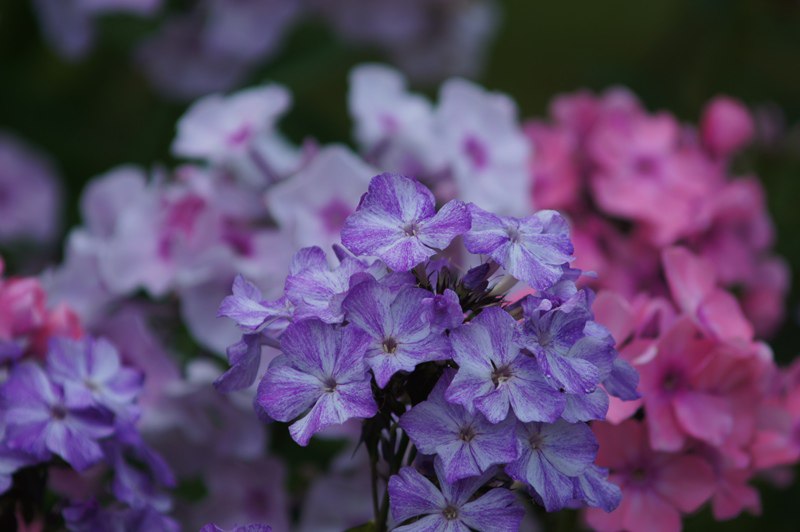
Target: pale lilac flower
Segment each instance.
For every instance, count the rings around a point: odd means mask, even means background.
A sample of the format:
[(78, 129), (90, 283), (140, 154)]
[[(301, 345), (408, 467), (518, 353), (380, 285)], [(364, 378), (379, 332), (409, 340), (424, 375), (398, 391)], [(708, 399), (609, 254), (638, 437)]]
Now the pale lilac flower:
[(450, 385), (455, 371), (449, 370), (444, 373), (426, 400), (418, 404), (402, 416), (399, 423), (420, 452), (430, 455), (436, 455), (441, 461), (446, 480), (451, 483), (466, 478), (479, 475), (494, 465), (512, 462), (517, 456), (515, 427), (517, 421), (512, 417), (508, 417), (502, 422), (495, 424), (489, 423), (483, 415), (477, 412), (471, 413), (460, 405), (449, 403), (445, 398), (445, 390)]
[(475, 203), (480, 207), (503, 215), (524, 216), (530, 212), (530, 180), (528, 166), (531, 155), (529, 143), (518, 122), (516, 105), (508, 96), (498, 93), (491, 93), (471, 82), (461, 79), (453, 79), (446, 82), (441, 88), (436, 116), (438, 134), (436, 149), (443, 151), (458, 190), (458, 197), (467, 202)]
[(521, 351), (521, 347), (517, 342), (517, 323), (506, 311), (498, 307), (490, 307), (485, 309), (472, 321), (450, 333), (454, 359), (460, 367), (446, 394), (447, 400), (481, 411), (491, 423), (498, 423), (506, 418), (510, 407), (517, 418), (523, 421), (556, 421), (565, 407), (565, 398), (545, 380), (535, 359)]
[(301, 250), (296, 254), (285, 284), (286, 297), (294, 306), (294, 318), (299, 319), (315, 317), (327, 323), (341, 323), (344, 318), (343, 302), (351, 285), (351, 278), (358, 273), (365, 272), (368, 267), (358, 259), (348, 256), (343, 257), (341, 262), (335, 269), (329, 266), (325, 253), (318, 246)]
[(85, 338), (81, 340), (74, 340), (67, 338), (55, 338), (51, 341), (47, 359), (47, 370), (53, 382), (62, 386), (67, 396), (78, 397), (85, 394), (87, 401), (107, 408), (120, 415), (132, 415), (132, 404), (142, 390), (143, 375), (138, 371), (121, 365), (119, 353), (113, 345), (103, 338), (97, 339)]
[(420, 363), (435, 360), (444, 360), (450, 356), (450, 347), (446, 337), (441, 333), (433, 332), (430, 324), (420, 312), (423, 300), (430, 296), (430, 292), (416, 287), (409, 287), (398, 291), (390, 287), (384, 286), (373, 280), (368, 280), (352, 287), (342, 305), (346, 313), (347, 321), (366, 332), (369, 338), (364, 360), (373, 371), (378, 386), (384, 388), (394, 374), (399, 371), (411, 371)]
[(281, 349), (283, 354), (274, 360), (259, 387), (257, 402), (273, 418), (280, 421), (289, 421), (301, 417), (290, 426), (291, 436), (301, 445), (307, 445), (312, 435), (327, 426), (341, 424), (352, 418), (367, 418), (375, 415), (377, 408), (372, 393), (369, 376), (362, 360), (371, 338), (354, 327), (339, 328), (314, 319), (299, 321), (288, 327), (281, 337)]
[(378, 173), (345, 147), (335, 145), (322, 148), (299, 172), (269, 188), (266, 195), (269, 210), (283, 232), (287, 234), (297, 248), (316, 245), (326, 249), (330, 246), (339, 243), (341, 230), (348, 216), (355, 211), (371, 177)]
[(544, 290), (555, 284), (563, 275), (563, 266), (572, 260), (573, 247), (569, 237), (569, 229), (566, 221), (556, 211), (540, 211), (531, 216), (524, 218), (501, 217), (483, 210), (475, 205), (470, 205), (469, 209), (472, 219), (472, 228), (464, 236), (464, 243), (471, 253), (488, 255), (506, 269), (512, 276), (529, 284), (539, 290)]
[(364, 153), (367, 160), (379, 163), (383, 169), (412, 175), (434, 172), (442, 168), (444, 161), (440, 151), (430, 148), (436, 145), (433, 107), (425, 97), (409, 92), (403, 75), (390, 67), (376, 64), (357, 66), (350, 72), (350, 90), (348, 96), (348, 106), (355, 123), (354, 135)]
[[(399, 524), (394, 530), (399, 532), (430, 531), (466, 532), (472, 530), (491, 530), (499, 532), (513, 532), (518, 531), (524, 512), (511, 491), (501, 488), (494, 488), (474, 500), (470, 500), (474, 495), (490, 478), (494, 472), (452, 483), (448, 483), (440, 465), (435, 467), (440, 487), (436, 486), (412, 467), (405, 467), (389, 480), (390, 507), (394, 521)], [(422, 517), (418, 521), (405, 525), (403, 523), (415, 517)]]
[(590, 465), (578, 477), (573, 477), (574, 493), (574, 499), (585, 502), (588, 506), (602, 509), (606, 512), (612, 512), (620, 503), (622, 496), (619, 486), (608, 481), (608, 470), (599, 467), (595, 465)]
[(172, 151), (176, 156), (207, 159), (214, 161), (219, 161), (246, 150), (257, 137), (271, 131), (278, 119), (290, 107), (291, 97), (286, 89), (278, 85), (268, 85), (239, 91), (227, 97), (216, 94), (207, 96), (194, 103), (178, 123), (178, 134), (173, 144)]
[(588, 425), (581, 423), (568, 423), (562, 420), (552, 424), (536, 423), (521, 424), (518, 428), (519, 458), (505, 467), (511, 477), (530, 486), (541, 499), (548, 512), (560, 509), (573, 499), (574, 487), (572, 478), (581, 474), (593, 464), (599, 447)]
[(41, 459), (48, 459), (51, 452), (60, 456), (79, 472), (103, 460), (103, 455), (98, 440), (109, 436), (114, 432), (113, 417), (110, 411), (92, 406), (83, 394), (74, 395), (66, 393), (52, 382), (44, 371), (36, 363), (23, 363), (15, 368), (2, 388), (3, 402), (6, 409), (6, 445), (12, 449), (21, 450)]
[(276, 301), (265, 300), (260, 289), (241, 275), (237, 275), (233, 283), (232, 294), (224, 298), (219, 308), (218, 317), (227, 317), (234, 321), (241, 330), (247, 333), (256, 333), (278, 320), (286, 321), (291, 315), (286, 301), (282, 298)]
[(464, 203), (456, 200), (446, 203), (437, 214), (433, 194), (423, 185), (408, 177), (391, 174), (381, 174), (372, 179), (369, 189), (355, 213), (348, 218), (342, 231), (342, 243), (356, 255), (377, 255), (392, 269), (398, 271), (407, 271), (449, 245), (454, 238), (466, 232), (470, 226), (470, 216)]

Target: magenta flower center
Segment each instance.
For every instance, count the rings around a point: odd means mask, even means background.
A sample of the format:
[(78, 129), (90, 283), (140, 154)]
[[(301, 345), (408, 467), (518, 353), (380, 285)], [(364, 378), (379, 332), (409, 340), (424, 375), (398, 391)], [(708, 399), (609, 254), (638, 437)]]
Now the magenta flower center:
[(464, 151), (476, 169), (483, 169), (487, 167), (489, 163), (489, 158), (488, 151), (484, 143), (475, 135), (470, 135), (465, 138), (463, 146)]

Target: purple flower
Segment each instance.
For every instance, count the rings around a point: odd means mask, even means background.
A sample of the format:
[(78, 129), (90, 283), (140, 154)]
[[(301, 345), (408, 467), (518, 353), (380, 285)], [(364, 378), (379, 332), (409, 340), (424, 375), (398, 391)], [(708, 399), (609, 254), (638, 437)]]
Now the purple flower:
[(214, 385), (217, 390), (224, 393), (240, 390), (250, 387), (256, 379), (261, 361), (262, 347), (266, 345), (277, 347), (278, 342), (261, 334), (245, 334), (240, 341), (228, 347), (227, 352), (228, 360), (231, 366), (226, 372), (214, 381)]
[(574, 486), (572, 478), (581, 474), (593, 464), (599, 447), (588, 425), (581, 423), (571, 424), (564, 421), (559, 421), (553, 424), (533, 423), (520, 424), (517, 433), (520, 457), (506, 466), (506, 472), (515, 480), (527, 483), (541, 499), (548, 512), (560, 509), (573, 499)]
[(79, 472), (102, 460), (103, 456), (98, 440), (109, 436), (114, 432), (113, 417), (110, 411), (93, 406), (84, 393), (73, 394), (54, 384), (41, 367), (33, 363), (23, 363), (15, 368), (3, 388), (3, 402), (6, 409), (6, 445), (10, 448), (27, 452), (40, 459), (48, 459), (51, 452), (60, 456)]
[(426, 315), (426, 319), (430, 321), (432, 330), (439, 332), (454, 329), (463, 323), (464, 314), (457, 295), (453, 290), (446, 289), (442, 294), (436, 294), (427, 298), (422, 301), (423, 311)]
[(482, 209), (471, 203), (469, 209), (472, 219), (472, 227), (464, 236), (464, 243), (471, 253), (488, 255), (502, 266), (514, 277), (528, 283), (538, 290), (545, 290), (557, 282), (563, 274), (562, 266), (572, 260), (573, 246), (569, 239), (569, 231), (567, 223), (557, 212), (548, 210), (540, 211), (526, 218), (518, 218), (497, 216)]
[(346, 313), (346, 319), (353, 325), (365, 331), (370, 338), (365, 356), (366, 362), (373, 371), (378, 386), (384, 388), (396, 371), (411, 371), (422, 362), (447, 359), (450, 355), (450, 347), (446, 337), (442, 334), (433, 332), (430, 324), (420, 311), (424, 300), (430, 297), (431, 292), (415, 287), (407, 287), (398, 291), (372, 280), (368, 280), (353, 287), (342, 305)]
[(615, 357), (614, 342), (607, 330), (593, 321), (586, 293), (581, 292), (568, 302), (557, 308), (546, 310), (541, 300), (529, 296), (522, 303), (526, 319), (523, 326), (525, 344), (535, 355), (544, 373), (560, 388), (571, 394), (585, 394), (593, 392), (597, 385), (610, 374)]
[(510, 406), (517, 418), (523, 421), (556, 421), (565, 407), (565, 398), (545, 381), (535, 359), (523, 353), (515, 340), (517, 333), (516, 321), (500, 307), (490, 307), (483, 310), (474, 320), (451, 332), (451, 339), (454, 360), (458, 363), (459, 369), (446, 394), (448, 400), (470, 408), (475, 408), (485, 415), (490, 422), (497, 423), (505, 419)]
[(363, 357), (371, 338), (354, 327), (340, 328), (311, 318), (290, 325), (281, 337), (281, 349), (283, 354), (274, 360), (259, 387), (257, 398), (258, 404), (273, 418), (280, 421), (288, 421), (303, 416), (290, 426), (290, 432), (294, 440), (301, 445), (307, 445), (312, 435), (327, 426), (341, 424), (352, 418), (370, 418), (378, 411), (372, 393), (369, 375), (363, 363)]
[(148, 531), (179, 532), (180, 528), (177, 522), (163, 515), (156, 509), (150, 506), (146, 506), (134, 508), (102, 508), (95, 499), (84, 502), (79, 502), (65, 508), (62, 512), (68, 530), (76, 532), (91, 532), (99, 530), (116, 531), (120, 530), (141, 532)]
[[(467, 532), (471, 530), (490, 530), (500, 532), (518, 530), (525, 511), (519, 506), (513, 493), (503, 488), (492, 489), (474, 500), (470, 501), (476, 491), (486, 483), (494, 472), (452, 483), (447, 482), (441, 466), (437, 464), (435, 468), (440, 488), (436, 488), (430, 481), (413, 468), (405, 467), (389, 480), (390, 507), (394, 521), (400, 525), (393, 530), (401, 532), (428, 531)], [(417, 516), (421, 519), (407, 525), (401, 524)]]
[(455, 371), (449, 370), (444, 373), (426, 400), (418, 404), (402, 416), (399, 424), (422, 453), (431, 455), (436, 454), (441, 461), (447, 481), (451, 483), (465, 478), (480, 475), (494, 465), (513, 461), (517, 455), (515, 428), (516, 422), (512, 416), (497, 424), (489, 423), (481, 413), (470, 413), (462, 406), (450, 403), (445, 400), (445, 390), (451, 382)]
[(142, 389), (143, 375), (134, 369), (121, 366), (119, 354), (115, 347), (105, 339), (97, 339), (85, 338), (81, 340), (74, 340), (67, 338), (55, 338), (51, 342), (47, 358), (47, 370), (53, 382), (62, 386), (66, 395), (75, 398), (85, 394), (87, 403), (93, 403), (107, 408), (119, 414), (130, 412), (134, 401)]
[(237, 275), (234, 281), (231, 295), (224, 298), (219, 308), (218, 317), (227, 317), (233, 320), (239, 328), (246, 332), (252, 333), (259, 332), (269, 325), (276, 321), (288, 321), (291, 315), (290, 309), (287, 302), (283, 298), (276, 301), (265, 300), (260, 290), (253, 284), (240, 275)]
[(286, 281), (286, 296), (295, 306), (294, 319), (317, 318), (327, 323), (342, 323), (344, 316), (342, 302), (346, 296), (351, 284), (351, 276), (367, 270), (367, 266), (359, 260), (345, 255), (338, 267), (331, 269), (323, 250), (318, 247), (311, 247), (300, 250), (295, 256), (292, 263), (291, 272)]
[(342, 243), (356, 255), (374, 255), (379, 257), (394, 271), (407, 271), (445, 247), (456, 237), (470, 229), (470, 216), (465, 203), (456, 200), (450, 201), (437, 213), (433, 194), (423, 185), (408, 177), (386, 173), (373, 177), (368, 192), (363, 198), (355, 213), (348, 218), (342, 231)]
[(622, 494), (620, 488), (607, 480), (608, 475), (608, 471), (594, 465), (590, 465), (583, 473), (578, 476), (573, 478), (574, 490), (574, 499), (583, 501), (591, 507), (597, 507), (601, 508), (607, 512), (613, 511), (620, 503)]

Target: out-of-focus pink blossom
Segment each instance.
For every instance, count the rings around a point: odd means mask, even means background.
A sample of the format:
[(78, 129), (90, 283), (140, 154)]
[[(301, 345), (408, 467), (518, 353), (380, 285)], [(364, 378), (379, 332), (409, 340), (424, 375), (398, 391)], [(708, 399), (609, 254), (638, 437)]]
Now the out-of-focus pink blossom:
[(726, 157), (748, 144), (753, 138), (755, 129), (753, 118), (748, 109), (738, 100), (725, 96), (716, 96), (704, 109), (700, 124), (701, 137), (704, 144), (715, 156)]

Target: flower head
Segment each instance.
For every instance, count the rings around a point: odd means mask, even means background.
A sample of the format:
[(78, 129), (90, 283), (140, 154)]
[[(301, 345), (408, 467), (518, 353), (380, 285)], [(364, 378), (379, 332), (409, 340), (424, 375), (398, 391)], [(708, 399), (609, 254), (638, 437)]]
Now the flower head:
[(291, 436), (301, 445), (307, 445), (312, 435), (326, 426), (340, 424), (351, 418), (373, 417), (377, 410), (371, 389), (369, 376), (363, 363), (364, 354), (368, 346), (369, 336), (354, 327), (341, 328), (313, 319), (298, 322), (288, 327), (281, 339), (282, 355), (275, 359), (259, 387), (257, 401), (272, 418), (281, 421), (290, 421), (299, 417), (290, 427)]
[(407, 271), (449, 245), (454, 238), (466, 232), (470, 226), (470, 216), (464, 203), (454, 200), (444, 205), (440, 211), (436, 212), (434, 195), (423, 185), (408, 177), (392, 174), (383, 174), (373, 178), (369, 186), (369, 190), (363, 198), (355, 213), (349, 217), (342, 231), (342, 243), (356, 255), (376, 255), (395, 271)]

